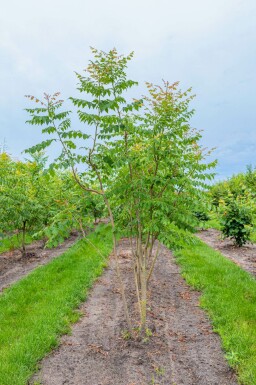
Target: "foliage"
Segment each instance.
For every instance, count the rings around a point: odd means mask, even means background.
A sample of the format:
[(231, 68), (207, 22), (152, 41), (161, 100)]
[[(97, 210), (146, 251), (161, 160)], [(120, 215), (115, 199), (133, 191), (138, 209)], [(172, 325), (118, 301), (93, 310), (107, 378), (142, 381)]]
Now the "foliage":
[(200, 223), (202, 223), (202, 227), (204, 230), (205, 226), (206, 222), (207, 222), (210, 220), (210, 216), (204, 211), (197, 211), (195, 212), (194, 213), (194, 214), (197, 219), (200, 225)]
[(222, 226), (222, 232), (225, 237), (229, 237), (235, 240), (235, 244), (240, 247), (242, 246), (249, 240), (253, 225), (252, 206), (248, 196), (247, 199), (239, 197), (234, 197), (231, 193), (226, 198), (225, 202), (223, 201), (221, 222)]
[[(0, 238), (0, 253), (13, 250), (18, 248), (22, 247), (22, 240), (19, 233), (16, 234), (7, 236)], [(26, 233), (25, 240), (25, 244), (30, 244), (33, 240), (30, 234)]]
[(179, 228), (172, 223), (169, 223), (163, 230), (159, 236), (159, 240), (167, 247), (172, 250), (179, 250), (190, 246), (192, 247), (197, 245), (198, 243), (198, 238), (194, 237), (191, 233), (190, 231), (182, 229)]
[(88, 241), (81, 240), (62, 255), (43, 267), (38, 268), (21, 280), (3, 292), (0, 298), (0, 321), (1, 325), (0, 334), (0, 373), (1, 385), (22, 385), (27, 384), (29, 379), (36, 370), (38, 361), (42, 359), (52, 348), (58, 345), (60, 335), (68, 332), (71, 323), (77, 321), (80, 315), (76, 310), (85, 298), (89, 289), (96, 277), (100, 275), (106, 263), (105, 259), (111, 251), (111, 229), (106, 226), (101, 226), (97, 233), (89, 234)]
[(26, 252), (26, 244), (27, 230), (35, 238), (45, 238), (47, 247), (56, 246), (67, 238), (73, 229), (78, 229), (84, 233), (87, 227), (91, 227), (94, 218), (102, 215), (102, 200), (83, 191), (77, 186), (69, 172), (61, 172), (52, 170), (48, 171), (46, 167), (47, 158), (43, 153), (35, 152), (30, 159), (25, 162), (16, 161), (5, 153), (0, 154), (0, 232), (6, 236), (9, 233), (17, 232), (18, 243), (15, 241), (15, 245), (21, 245), (24, 255)]
[(213, 206), (218, 210), (221, 200), (225, 200), (225, 199), (230, 192), (235, 198), (239, 196), (244, 196), (249, 193), (254, 200), (256, 197), (256, 169), (253, 169), (252, 166), (247, 166), (247, 170), (245, 173), (241, 173), (234, 175), (230, 178), (224, 181), (216, 183), (212, 186), (209, 193), (211, 202)]
[[(71, 174), (67, 171), (64, 173), (53, 174), (55, 175), (54, 179), (59, 189), (58, 198), (57, 200), (56, 191), (51, 191), (52, 199), (49, 211), (49, 217), (47, 223), (33, 236), (47, 239), (45, 247), (55, 247), (69, 237), (71, 231), (75, 229), (79, 230), (83, 235), (85, 237), (88, 230), (92, 228), (93, 224), (93, 220), (96, 220), (102, 216), (103, 210), (101, 197), (95, 197), (85, 191), (82, 191), (73, 179)], [(51, 177), (51, 182), (53, 182), (53, 177)]]
[[(114, 251), (117, 273), (121, 289), (129, 332), (133, 332), (126, 302), (125, 293), (117, 259), (116, 241), (116, 228), (126, 232), (130, 237), (133, 254), (133, 264), (135, 275), (135, 283), (140, 312), (142, 331), (146, 331), (147, 287), (159, 252), (154, 250), (154, 245), (164, 228), (170, 223), (183, 228), (192, 228), (194, 223), (193, 209), (200, 199), (209, 179), (214, 175), (208, 171), (215, 166), (215, 162), (205, 164), (205, 157), (210, 153), (205, 153), (200, 145), (201, 133), (190, 127), (189, 121), (194, 113), (188, 106), (193, 98), (190, 89), (184, 92), (179, 89), (179, 83), (171, 84), (165, 81), (161, 87), (146, 83), (148, 95), (136, 100), (127, 100), (127, 91), (138, 83), (127, 78), (126, 67), (134, 55), (120, 56), (115, 49), (106, 53), (92, 48), (93, 58), (87, 68), (85, 75), (77, 74), (79, 92), (85, 96), (78, 98), (70, 98), (77, 111), (81, 123), (85, 124), (85, 130), (71, 130), (70, 111), (63, 110), (63, 101), (59, 99), (59, 92), (52, 96), (45, 94), (42, 101), (30, 95), (29, 99), (41, 104), (41, 107), (27, 110), (31, 117), (28, 124), (43, 126), (42, 133), (48, 135), (48, 139), (28, 150), (31, 154), (43, 149), (56, 142), (61, 144), (62, 150), (52, 166), (69, 168), (76, 182), (82, 190), (99, 195), (105, 203), (112, 226)], [(76, 164), (84, 165), (85, 171), (77, 171)], [(89, 135), (89, 126), (93, 133)]]
[(209, 222), (209, 225), (223, 231), (224, 236), (229, 236), (234, 238), (237, 245), (243, 245), (246, 241), (250, 239), (255, 243), (256, 235), (255, 229), (256, 219), (256, 169), (251, 166), (247, 166), (247, 172), (234, 175), (229, 179), (215, 184), (209, 189), (209, 198), (212, 205), (215, 209), (215, 213), (212, 212), (210, 216), (215, 218)]
[(33, 230), (42, 224), (47, 215), (45, 208), (42, 191), (44, 185), (40, 171), (36, 163), (25, 163), (12, 160), (5, 152), (0, 155), (0, 219), (1, 217), (0, 228), (1, 232), (11, 232), (18, 230), (22, 232), (22, 251), (25, 255), (25, 239), (27, 230)]

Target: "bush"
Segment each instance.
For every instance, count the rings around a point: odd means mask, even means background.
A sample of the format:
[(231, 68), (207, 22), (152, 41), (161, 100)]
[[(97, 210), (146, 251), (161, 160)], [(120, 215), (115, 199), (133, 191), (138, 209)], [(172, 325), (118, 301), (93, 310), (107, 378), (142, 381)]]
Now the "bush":
[(253, 226), (253, 218), (250, 203), (246, 198), (236, 197), (236, 198), (230, 193), (225, 202), (223, 202), (221, 217), (222, 232), (225, 237), (229, 237), (234, 239), (236, 245), (240, 247), (250, 240), (250, 237)]

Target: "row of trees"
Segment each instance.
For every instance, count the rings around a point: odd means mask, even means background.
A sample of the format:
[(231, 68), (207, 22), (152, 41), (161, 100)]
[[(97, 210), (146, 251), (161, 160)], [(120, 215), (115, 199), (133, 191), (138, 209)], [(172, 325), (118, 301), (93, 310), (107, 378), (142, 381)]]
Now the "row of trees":
[(238, 196), (242, 197), (243, 196), (249, 195), (252, 199), (256, 198), (256, 169), (251, 166), (247, 166), (246, 172), (237, 174), (226, 180), (216, 183), (211, 187), (210, 194), (211, 203), (215, 211), (218, 211), (221, 201), (224, 200), (228, 193), (231, 193), (235, 198)]
[(6, 152), (0, 153), (0, 233), (5, 235), (15, 233), (21, 236), (22, 250), (23, 257), (26, 253), (26, 233), (29, 232), (36, 237), (45, 238), (48, 247), (55, 246), (63, 241), (70, 233), (71, 229), (78, 228), (83, 230), (93, 222), (93, 217), (98, 215), (102, 207), (102, 203), (93, 199), (93, 197), (80, 190), (69, 172), (48, 172), (45, 168), (47, 158), (41, 153), (35, 153), (31, 160), (23, 162), (14, 160)]

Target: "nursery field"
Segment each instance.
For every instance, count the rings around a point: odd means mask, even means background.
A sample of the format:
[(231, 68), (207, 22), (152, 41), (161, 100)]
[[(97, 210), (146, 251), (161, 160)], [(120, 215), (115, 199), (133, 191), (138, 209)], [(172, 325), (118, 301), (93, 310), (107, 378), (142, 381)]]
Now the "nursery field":
[[(87, 292), (92, 283), (100, 274), (106, 262), (106, 258), (111, 250), (111, 237), (108, 229), (102, 229), (88, 238), (91, 243), (81, 240), (59, 257), (43, 266), (37, 268), (2, 292), (0, 299), (0, 379), (1, 385), (14, 385), (26, 384), (37, 367), (37, 363), (52, 349), (58, 345), (58, 338), (61, 334), (69, 332), (71, 323), (76, 321), (80, 316), (78, 309), (79, 304), (86, 298)], [(98, 249), (94, 248), (96, 242)]]
[[(190, 105), (194, 97), (191, 89), (181, 91), (179, 83), (145, 84), (145, 94), (139, 98), (128, 97), (138, 82), (128, 79), (127, 68), (134, 55), (119, 55), (116, 49), (105, 52), (92, 48), (92, 58), (83, 74), (76, 73), (79, 97), (68, 98), (73, 110), (65, 109), (66, 103), (57, 92), (52, 95), (46, 93), (40, 98), (27, 94), (28, 124), (39, 130), (45, 139), (25, 151), (27, 158), (18, 160), (5, 151), (0, 151), (0, 385), (256, 385), (256, 230), (256, 170), (250, 166), (245, 173), (236, 175), (226, 181), (214, 183), (216, 160), (212, 160), (212, 150), (206, 150), (201, 143), (202, 133), (189, 125), (194, 112)], [(72, 117), (74, 109), (81, 126), (73, 128)], [(53, 148), (56, 157), (52, 160), (46, 155), (49, 147)]]
[[(112, 384), (114, 379), (116, 384), (215, 384), (255, 384), (256, 373), (255, 328), (256, 311), (255, 306), (256, 282), (249, 274), (217, 252), (195, 239), (193, 244), (177, 248), (174, 256), (162, 244), (149, 291), (148, 333), (143, 339), (130, 339), (123, 313), (123, 307), (115, 267), (115, 260), (113, 254), (106, 260), (111, 251), (111, 227), (102, 226), (86, 240), (81, 240), (62, 255), (53, 261), (48, 260), (46, 265), (17, 278), (17, 283), (4, 290), (0, 298), (1, 316), (0, 383), (4, 385), (17, 384), (53, 384)], [(129, 239), (119, 240), (118, 253), (128, 295), (128, 305), (136, 327), (136, 294), (132, 286), (131, 252)], [(85, 294), (95, 277), (102, 273), (102, 266), (107, 266), (102, 276), (93, 287), (86, 302), (84, 302)], [(56, 258), (56, 251), (51, 252)], [(48, 353), (47, 358), (41, 360)]]

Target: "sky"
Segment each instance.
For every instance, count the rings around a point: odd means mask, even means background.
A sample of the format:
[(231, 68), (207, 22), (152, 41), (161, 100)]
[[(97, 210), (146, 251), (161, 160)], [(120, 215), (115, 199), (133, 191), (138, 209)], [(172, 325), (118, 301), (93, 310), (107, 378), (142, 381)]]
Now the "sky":
[(22, 151), (44, 139), (38, 128), (24, 124), (28, 117), (23, 108), (32, 107), (24, 97), (25, 93), (41, 97), (43, 92), (52, 93), (60, 91), (64, 99), (75, 94), (76, 82), (74, 71), (81, 73), (91, 59), (90, 46), (106, 51), (114, 47), (121, 53), (136, 52), (128, 70), (129, 77), (141, 84), (136, 92), (145, 93), (144, 82), (148, 81), (158, 84), (164, 79), (171, 82), (180, 81), (180, 86), (184, 90), (192, 85), (196, 98), (192, 105), (196, 111), (190, 125), (203, 131), (202, 145), (209, 148), (216, 147), (214, 157), (218, 159), (216, 179), (222, 179), (246, 170), (246, 164), (256, 166), (256, 96), (256, 0), (130, 0), (125, 2), (116, 0), (45, 0), (40, 2), (32, 0), (1, 0), (0, 22), (0, 146), (5, 140), (8, 151), (15, 157), (22, 159)]

